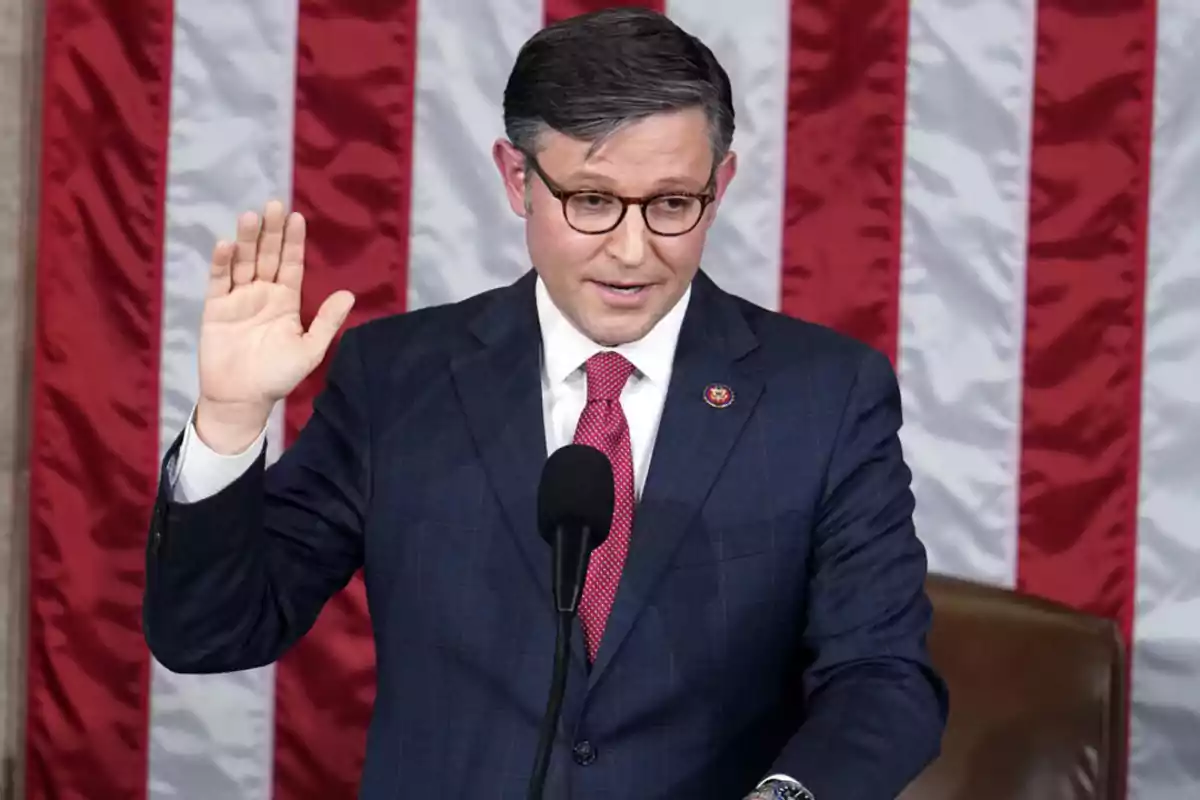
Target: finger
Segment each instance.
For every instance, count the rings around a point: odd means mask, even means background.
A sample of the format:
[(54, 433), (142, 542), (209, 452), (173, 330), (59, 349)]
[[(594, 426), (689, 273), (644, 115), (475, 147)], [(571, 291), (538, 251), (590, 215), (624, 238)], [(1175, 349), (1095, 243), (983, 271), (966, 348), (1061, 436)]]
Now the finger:
[(228, 294), (232, 287), (231, 280), (231, 269), (235, 247), (233, 243), (222, 240), (217, 243), (213, 249), (207, 293), (207, 297), (216, 297)]
[(348, 291), (342, 290), (331, 295), (323, 302), (303, 338), (308, 349), (311, 361), (315, 364), (320, 362), (338, 331), (346, 321), (355, 301), (354, 295)]
[(279, 271), (277, 279), (279, 283), (299, 292), (302, 285), (306, 234), (306, 222), (303, 216), (294, 211), (288, 218), (285, 225), (282, 250)]
[(278, 272), (282, 247), (285, 215), (282, 204), (277, 201), (269, 201), (264, 208), (264, 222), (258, 242), (256, 265), (256, 275), (259, 280), (274, 281)]
[(252, 282), (254, 276), (260, 224), (259, 216), (254, 212), (245, 212), (239, 218), (232, 267), (232, 277), (234, 286)]

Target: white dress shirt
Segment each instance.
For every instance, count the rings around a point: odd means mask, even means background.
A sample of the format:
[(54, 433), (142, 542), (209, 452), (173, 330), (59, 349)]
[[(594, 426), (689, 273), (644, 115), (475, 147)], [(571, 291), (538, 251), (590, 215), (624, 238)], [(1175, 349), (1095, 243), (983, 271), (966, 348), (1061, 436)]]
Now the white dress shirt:
[[(621, 404), (629, 424), (635, 479), (635, 497), (641, 496), (671, 376), (677, 340), (691, 295), (691, 286), (669, 312), (640, 340), (613, 348), (602, 347), (585, 336), (557, 309), (540, 277), (536, 280), (536, 305), (543, 345), (541, 380), (547, 453), (571, 443), (587, 398), (585, 363), (593, 354), (611, 349), (623, 355), (636, 368), (622, 391)], [(212, 496), (236, 480), (257, 458), (265, 441), (265, 428), (247, 449), (235, 455), (218, 455), (197, 437), (190, 418), (176, 465), (174, 499), (179, 502), (194, 502)]]

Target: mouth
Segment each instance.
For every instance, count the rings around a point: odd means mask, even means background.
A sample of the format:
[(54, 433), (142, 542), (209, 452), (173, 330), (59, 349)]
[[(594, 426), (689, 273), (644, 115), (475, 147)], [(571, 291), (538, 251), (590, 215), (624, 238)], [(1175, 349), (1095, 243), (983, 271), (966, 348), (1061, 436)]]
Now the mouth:
[(643, 292), (649, 288), (651, 284), (641, 283), (613, 283), (601, 281), (592, 281), (600, 288), (618, 295), (628, 297), (635, 296)]
[(610, 310), (623, 313), (642, 311), (650, 301), (654, 284), (650, 283), (610, 282), (591, 279), (590, 284), (595, 288), (601, 303)]

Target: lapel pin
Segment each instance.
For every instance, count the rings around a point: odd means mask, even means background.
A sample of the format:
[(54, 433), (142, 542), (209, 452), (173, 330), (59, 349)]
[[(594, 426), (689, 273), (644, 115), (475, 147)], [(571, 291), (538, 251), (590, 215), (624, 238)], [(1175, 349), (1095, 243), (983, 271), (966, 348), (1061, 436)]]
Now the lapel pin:
[(704, 399), (711, 407), (719, 409), (725, 408), (731, 405), (734, 400), (734, 395), (731, 388), (722, 384), (711, 384), (705, 388)]

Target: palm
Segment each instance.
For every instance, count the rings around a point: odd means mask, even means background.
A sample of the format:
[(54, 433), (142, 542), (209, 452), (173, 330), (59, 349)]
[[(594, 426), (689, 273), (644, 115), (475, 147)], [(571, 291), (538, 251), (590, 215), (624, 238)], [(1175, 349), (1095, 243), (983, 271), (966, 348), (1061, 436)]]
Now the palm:
[(247, 214), (239, 221), (237, 242), (219, 244), (214, 251), (210, 286), (203, 313), (199, 346), (200, 390), (207, 401), (264, 406), (284, 397), (320, 363), (333, 337), (351, 307), (354, 298), (347, 292), (338, 292), (327, 299), (306, 333), (300, 318), (300, 302), (303, 271), (304, 219), (294, 214), (285, 222), (280, 204), (268, 204), (260, 227), (257, 215)]
[(223, 402), (252, 400), (267, 401), (284, 396), (310, 369), (307, 351), (299, 345), (304, 331), (299, 318), (299, 293), (277, 284), (257, 282), (236, 288), (229, 295), (211, 300), (206, 306), (201, 330), (200, 353), (200, 376), (207, 398)]

